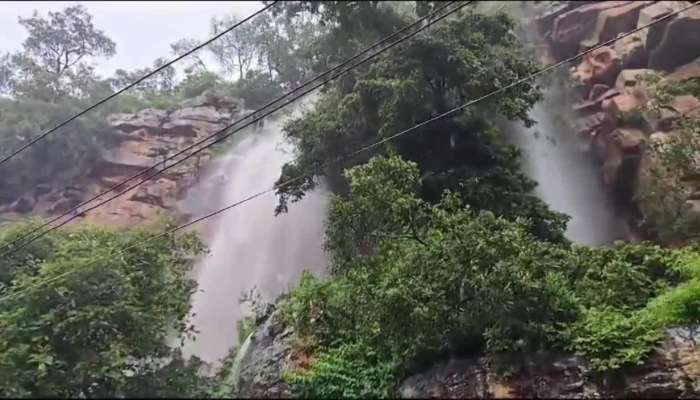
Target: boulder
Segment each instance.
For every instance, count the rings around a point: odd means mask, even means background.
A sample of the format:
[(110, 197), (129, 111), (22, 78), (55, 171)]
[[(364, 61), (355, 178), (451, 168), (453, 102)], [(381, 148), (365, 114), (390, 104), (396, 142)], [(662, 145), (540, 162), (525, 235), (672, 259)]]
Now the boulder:
[(613, 44), (613, 48), (619, 56), (621, 60), (623, 68), (631, 69), (647, 67), (648, 59), (648, 55), (645, 44), (642, 37), (638, 31), (637, 33), (624, 37)]
[(678, 67), (688, 63), (700, 56), (700, 10), (697, 6), (683, 12), (675, 17), (665, 25), (665, 29), (658, 44), (654, 47), (649, 47), (649, 68), (661, 70), (670, 71)]
[(610, 136), (614, 144), (619, 147), (623, 154), (641, 154), (641, 147), (644, 142), (646, 136), (642, 130), (630, 128), (618, 128), (612, 132)]
[(649, 99), (649, 95), (641, 88), (635, 88), (626, 93), (603, 100), (601, 104), (603, 111), (609, 114), (617, 126), (625, 123), (640, 124), (644, 121), (643, 110)]
[(572, 5), (569, 3), (561, 3), (556, 5), (551, 9), (545, 12), (540, 16), (535, 18), (535, 23), (538, 30), (541, 35), (549, 35), (552, 33), (550, 31), (553, 25), (555, 19), (560, 15), (572, 9)]
[(625, 69), (620, 72), (616, 80), (615, 84), (615, 88), (621, 93), (631, 93), (632, 89), (640, 84), (642, 78), (647, 75), (653, 74), (655, 71), (648, 69)]
[[(644, 8), (640, 12), (637, 27), (645, 26), (652, 22), (664, 17), (670, 13), (686, 7), (689, 3), (685, 1), (658, 1)], [(647, 51), (656, 48), (661, 41), (669, 21), (670, 20), (666, 19), (652, 25), (645, 29), (640, 30), (638, 33), (645, 44)]]
[(557, 16), (554, 20), (551, 36), (551, 40), (556, 45), (566, 45), (578, 47), (583, 38), (592, 32), (596, 25), (599, 14), (605, 10), (626, 5), (633, 3), (632, 1), (608, 1), (604, 2), (597, 2), (579, 7)]
[(612, 87), (616, 77), (620, 71), (622, 66), (621, 60), (613, 48), (606, 46), (597, 49), (585, 55), (581, 63), (576, 68), (574, 75), (574, 79), (578, 82), (585, 85), (592, 85), (596, 83), (602, 83)]
[(672, 82), (682, 82), (686, 80), (696, 78), (700, 78), (700, 57), (699, 57), (687, 64), (681, 66), (677, 68), (672, 72), (665, 76), (665, 80)]
[(239, 380), (236, 384), (238, 391), (237, 397), (246, 398), (285, 398), (292, 397), (288, 387), (283, 378), (284, 372), (292, 366), (292, 348), (293, 330), (284, 328), (279, 311), (275, 311), (253, 334), (250, 344), (241, 358)]
[[(619, 95), (619, 91), (616, 89), (609, 89), (607, 85), (596, 84), (591, 90), (588, 100), (575, 104), (573, 107), (575, 111), (582, 113), (596, 112), (601, 110), (601, 103), (605, 100), (613, 97)], [(602, 87), (607, 89), (601, 93), (599, 89), (596, 89)]]
[(167, 118), (167, 112), (162, 110), (147, 108), (135, 114), (116, 114), (108, 117), (109, 124), (114, 128), (123, 132), (130, 133), (139, 130), (144, 130), (150, 133), (156, 133), (160, 130), (162, 123)]
[[(581, 43), (581, 46), (585, 48), (591, 48), (603, 42), (613, 39), (619, 34), (632, 30), (637, 26), (640, 10), (653, 2), (649, 1), (633, 1), (617, 6), (601, 10), (597, 15), (596, 22), (591, 31)], [(643, 48), (643, 41), (641, 43)]]
[(588, 136), (592, 138), (600, 135), (604, 137), (614, 130), (615, 126), (615, 122), (608, 113), (600, 111), (586, 116), (582, 119), (583, 127), (577, 132), (581, 135)]
[(674, 98), (669, 107), (664, 107), (660, 109), (660, 115), (652, 119), (652, 124), (656, 130), (663, 131), (668, 131), (673, 129), (675, 122), (684, 117), (696, 118), (700, 117), (700, 100), (691, 95), (682, 95)]

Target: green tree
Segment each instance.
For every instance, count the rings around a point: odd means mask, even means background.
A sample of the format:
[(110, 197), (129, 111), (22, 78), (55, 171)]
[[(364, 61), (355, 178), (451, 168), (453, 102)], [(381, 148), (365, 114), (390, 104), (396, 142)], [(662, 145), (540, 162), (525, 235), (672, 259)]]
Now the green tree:
[(114, 56), (116, 44), (101, 31), (95, 28), (92, 23), (92, 17), (83, 6), (76, 5), (57, 12), (48, 12), (48, 19), (41, 17), (36, 10), (31, 18), (19, 18), (19, 23), (28, 30), (28, 38), (23, 42), (22, 51), (11, 56), (9, 60), (4, 60), (7, 67), (13, 72), (11, 77), (4, 78), (5, 86), (15, 95), (32, 97), (45, 100), (55, 100), (65, 95), (84, 96), (88, 86), (94, 79), (93, 67), (86, 62), (89, 58)]
[(278, 212), (284, 211), (288, 202), (297, 200), (314, 187), (319, 176), (325, 176), (334, 190), (343, 191), (346, 187), (340, 173), (343, 168), (362, 163), (374, 154), (392, 149), (402, 156), (417, 163), (423, 176), (421, 194), (423, 198), (434, 202), (439, 200), (444, 189), (451, 189), (460, 194), (464, 202), (477, 208), (485, 207), (501, 215), (512, 217), (523, 216), (531, 219), (532, 230), (551, 240), (563, 240), (564, 216), (551, 211), (531, 193), (536, 184), (519, 171), (518, 153), (500, 139), (499, 133), (489, 121), (501, 117), (521, 120), (528, 124), (532, 123), (527, 114), (530, 107), (542, 97), (535, 86), (525, 85), (466, 109), (463, 116), (443, 119), (382, 145), (369, 152), (347, 159), (340, 165), (331, 164), (345, 153), (406, 129), (498, 88), (502, 85), (533, 72), (537, 66), (519, 51), (519, 44), (512, 32), (513, 24), (505, 15), (488, 16), (472, 13), (465, 14), (435, 26), (430, 33), (422, 34), (380, 57), (366, 72), (358, 71), (326, 92), (315, 109), (285, 126), (286, 135), (297, 145), (298, 158), (284, 166), (279, 183), (303, 174), (306, 178), (279, 188), (280, 202)]
[[(169, 395), (186, 396), (198, 393), (207, 383), (197, 375), (197, 361), (186, 362), (164, 344), (169, 331), (186, 333), (184, 320), (189, 310), (189, 297), (196, 285), (189, 277), (193, 257), (204, 249), (196, 236), (190, 235), (172, 239), (164, 237), (150, 242), (148, 246), (131, 246), (142, 242), (150, 236), (148, 231), (114, 232), (96, 228), (84, 228), (76, 231), (56, 233), (44, 237), (28, 248), (1, 263), (2, 283), (9, 298), (3, 299), (0, 315), (0, 394), (4, 397), (105, 397)], [(32, 226), (21, 226), (3, 230), (0, 234), (0, 244), (9, 242)]]

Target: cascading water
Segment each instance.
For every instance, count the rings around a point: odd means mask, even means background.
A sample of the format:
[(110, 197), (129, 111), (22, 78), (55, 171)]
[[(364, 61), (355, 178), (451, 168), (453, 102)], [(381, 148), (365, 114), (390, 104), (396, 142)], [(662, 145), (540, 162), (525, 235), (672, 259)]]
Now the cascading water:
[(576, 243), (590, 245), (606, 245), (623, 238), (623, 219), (616, 211), (614, 205), (601, 180), (593, 157), (587, 150), (587, 146), (568, 129), (559, 125), (556, 120), (557, 112), (550, 109), (543, 103), (539, 103), (533, 109), (530, 115), (538, 123), (529, 129), (513, 123), (511, 137), (514, 144), (522, 150), (522, 170), (532, 179), (539, 182), (535, 193), (553, 209), (571, 216), (566, 234), (569, 239)]
[[(288, 213), (274, 217), (277, 198), (272, 192), (228, 211), (213, 219), (202, 231), (210, 252), (195, 267), (194, 274), (199, 286), (192, 299), (193, 316), (190, 321), (198, 332), (195, 341), (186, 341), (183, 348), (183, 356), (195, 355), (214, 367), (238, 342), (237, 322), (247, 313), (246, 307), (238, 302), (242, 294), (256, 288), (264, 300), (270, 301), (296, 284), (305, 269), (321, 275), (325, 269), (326, 261), (323, 249), (323, 225), (328, 197), (322, 189), (309, 193), (301, 202), (290, 205)], [(198, 215), (207, 213), (271, 187), (279, 176), (283, 164), (292, 158), (289, 144), (284, 142), (282, 131), (284, 117), (266, 121), (265, 127), (243, 133), (227, 154), (190, 192), (182, 207), (186, 212)]]
[[(568, 224), (566, 234), (569, 239), (576, 243), (588, 245), (606, 245), (624, 237), (625, 218), (617, 211), (614, 202), (600, 177), (599, 168), (589, 150), (589, 145), (576, 135), (575, 115), (571, 115), (571, 95), (561, 81), (554, 84), (545, 85), (544, 94), (545, 100), (535, 105), (529, 116), (537, 122), (535, 126), (528, 128), (514, 123), (508, 124), (509, 138), (522, 152), (522, 169), (532, 179), (539, 183), (535, 193), (553, 209), (568, 214), (571, 218)], [(516, 32), (523, 42), (532, 46), (536, 54), (541, 48), (541, 38), (534, 28), (535, 24), (524, 22)], [(541, 15), (546, 4), (537, 6), (531, 2), (521, 2), (522, 12), (530, 20), (537, 15)]]

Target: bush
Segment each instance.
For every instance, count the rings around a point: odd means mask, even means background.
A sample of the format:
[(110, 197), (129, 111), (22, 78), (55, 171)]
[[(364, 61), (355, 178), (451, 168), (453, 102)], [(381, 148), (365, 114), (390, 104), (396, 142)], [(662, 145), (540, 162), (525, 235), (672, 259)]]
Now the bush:
[(304, 398), (380, 398), (393, 397), (393, 387), (391, 383), (391, 364), (387, 362), (378, 360), (370, 347), (354, 343), (349, 343), (321, 354), (314, 360), (308, 371), (297, 371), (288, 373), (285, 377), (295, 395)]

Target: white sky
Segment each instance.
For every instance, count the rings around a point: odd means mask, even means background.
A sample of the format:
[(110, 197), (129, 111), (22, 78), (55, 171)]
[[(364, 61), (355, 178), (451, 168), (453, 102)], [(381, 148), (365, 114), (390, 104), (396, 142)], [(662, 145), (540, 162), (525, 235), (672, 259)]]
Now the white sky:
[(97, 73), (103, 76), (110, 76), (117, 68), (131, 70), (152, 65), (153, 60), (159, 57), (171, 58), (170, 45), (179, 39), (187, 37), (200, 41), (209, 38), (209, 27), (212, 17), (218, 18), (233, 13), (241, 17), (245, 17), (264, 6), (258, 1), (111, 1), (69, 1), (0, 1), (0, 53), (19, 50), (26, 36), (26, 31), (18, 22), (18, 17), (26, 18), (31, 16), (34, 10), (38, 10), (41, 15), (46, 16), (48, 11), (57, 11), (76, 4), (83, 4), (92, 16), (95, 27), (101, 30), (116, 43), (116, 55), (109, 59), (98, 61)]

